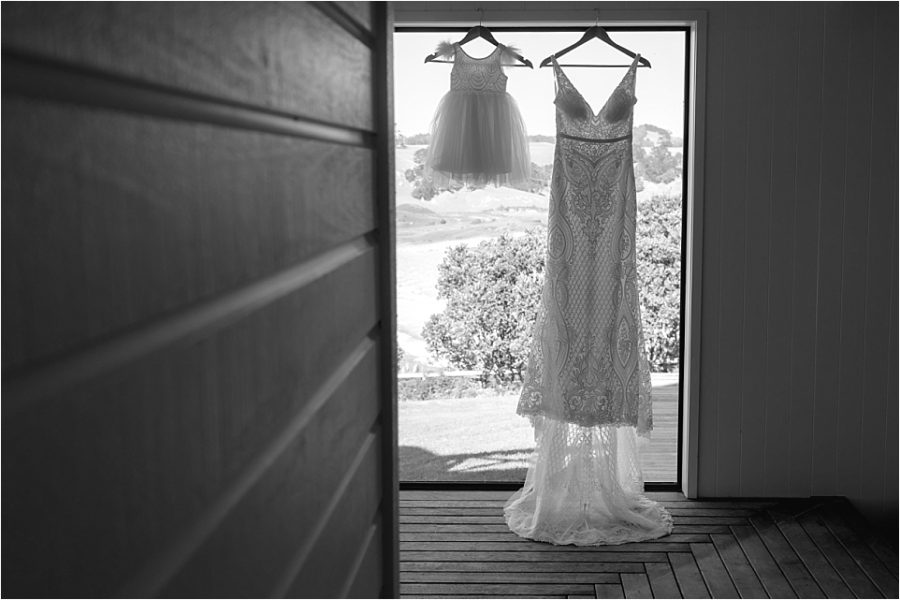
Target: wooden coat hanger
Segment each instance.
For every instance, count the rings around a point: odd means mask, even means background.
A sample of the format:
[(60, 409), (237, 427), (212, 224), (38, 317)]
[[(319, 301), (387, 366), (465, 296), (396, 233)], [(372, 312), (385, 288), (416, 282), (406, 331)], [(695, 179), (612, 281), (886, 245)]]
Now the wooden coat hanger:
[[(553, 58), (558, 58), (581, 46), (592, 39), (598, 39), (635, 59), (636, 53), (614, 42), (603, 28), (599, 26), (599, 10), (594, 9), (597, 16), (595, 21), (595, 25), (588, 28), (584, 33), (581, 39), (566, 48), (547, 57), (540, 64), (541, 68), (550, 65)], [(561, 66), (574, 67), (626, 67), (631, 65), (580, 64), (559, 65)], [(651, 68), (650, 62), (645, 58), (641, 56), (638, 62), (639, 66), (642, 65)]]
[[(499, 46), (502, 44), (498, 43), (488, 28), (482, 25), (483, 21), (483, 9), (478, 9), (481, 15), (478, 25), (471, 28), (461, 40), (455, 43), (461, 46), (475, 39), (481, 38), (495, 46)], [(533, 65), (530, 61), (519, 54), (510, 50), (510, 54), (516, 58), (522, 65), (506, 65), (509, 66), (526, 66), (533, 69)], [(448, 63), (454, 62), (449, 60), (436, 60), (442, 55), (434, 53), (427, 56), (423, 62), (427, 63), (431, 62)]]

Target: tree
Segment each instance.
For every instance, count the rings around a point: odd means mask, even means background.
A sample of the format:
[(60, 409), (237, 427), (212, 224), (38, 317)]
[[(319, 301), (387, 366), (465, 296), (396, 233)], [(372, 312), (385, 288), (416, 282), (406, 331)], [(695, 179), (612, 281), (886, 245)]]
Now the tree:
[(419, 133), (407, 136), (406, 135), (405, 141), (407, 145), (430, 145), (430, 133)]
[(440, 313), (431, 316), (423, 331), (423, 336), (430, 350), (437, 355), (445, 357), (456, 367), (469, 370), (480, 370), (482, 382), (494, 381), (503, 383), (520, 382), (523, 378), (542, 286), (546, 247), (544, 230), (531, 230), (520, 236), (502, 235), (498, 238), (481, 242), (473, 247), (463, 244), (450, 248), (439, 268), (438, 297), (446, 300), (446, 308)]
[(428, 148), (422, 148), (415, 151), (413, 158), (415, 166), (405, 171), (405, 176), (408, 182), (413, 183), (412, 196), (417, 199), (431, 200), (438, 192), (431, 177), (424, 172), (424, 165), (427, 155)]
[(681, 170), (682, 156), (679, 152), (673, 155), (669, 152), (668, 147), (658, 144), (649, 149), (649, 153), (642, 148), (640, 153), (643, 157), (639, 161), (641, 175), (649, 181), (657, 183), (668, 183), (676, 179), (681, 176)]
[(636, 256), (645, 344), (649, 360), (655, 370), (669, 370), (672, 363), (677, 363), (679, 355), (681, 266), (681, 227), (682, 207), (680, 197), (656, 196), (638, 202), (638, 216), (636, 236)]
[(450, 182), (449, 187), (438, 187), (431, 176), (425, 172), (425, 164), (428, 152), (428, 147), (416, 150), (413, 157), (414, 167), (406, 170), (404, 174), (407, 181), (413, 184), (412, 196), (417, 199), (430, 200), (441, 192), (446, 190), (455, 191), (461, 189), (462, 185), (454, 181)]

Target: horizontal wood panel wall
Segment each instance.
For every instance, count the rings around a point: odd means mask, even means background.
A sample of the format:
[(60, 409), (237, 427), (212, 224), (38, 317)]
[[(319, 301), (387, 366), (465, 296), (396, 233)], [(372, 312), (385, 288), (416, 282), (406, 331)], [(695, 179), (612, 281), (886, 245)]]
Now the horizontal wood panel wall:
[(389, 596), (395, 594), (395, 522), (393, 378), (391, 227), (386, 178), (378, 174), (390, 146), (389, 97), (384, 79), (389, 56), (387, 7), (363, 3), (73, 4), (3, 6), (3, 448), (3, 591), (13, 596)]
[[(700, 10), (707, 14), (706, 124), (704, 177), (698, 483), (701, 497), (847, 495), (870, 519), (896, 521), (898, 507), (897, 272), (897, 5), (887, 3), (822, 3), (604, 2), (599, 16), (632, 22), (677, 20)], [(396, 6), (396, 23), (435, 21), (472, 22), (483, 8), (485, 23), (550, 24), (594, 21), (593, 7), (563, 2), (473, 3), (403, 2)]]

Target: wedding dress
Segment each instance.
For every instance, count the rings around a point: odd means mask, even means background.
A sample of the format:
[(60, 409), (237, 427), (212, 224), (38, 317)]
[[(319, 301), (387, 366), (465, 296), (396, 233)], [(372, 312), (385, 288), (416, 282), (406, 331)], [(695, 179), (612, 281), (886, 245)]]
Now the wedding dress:
[(584, 545), (617, 544), (661, 537), (672, 532), (672, 518), (662, 506), (644, 496), (637, 444), (652, 430), (649, 366), (644, 352), (635, 258), (636, 195), (632, 158), (632, 113), (637, 57), (597, 115), (555, 61), (557, 138), (552, 176), (545, 280), (524, 385), (516, 412), (530, 417), (534, 426), (536, 445), (523, 488), (507, 501), (504, 512), (510, 530), (524, 537), (553, 543)]
[(442, 43), (437, 50), (437, 55), (454, 57), (451, 73), (451, 88), (440, 101), (433, 120), (431, 141), (425, 164), (426, 171), (439, 186), (446, 186), (451, 179), (461, 183), (493, 183), (499, 185), (524, 182), (528, 180), (530, 167), (529, 147), (524, 123), (514, 99), (506, 91), (507, 77), (503, 72), (501, 64), (515, 60), (512, 48), (500, 44), (490, 55), (482, 58), (471, 57), (456, 43)]

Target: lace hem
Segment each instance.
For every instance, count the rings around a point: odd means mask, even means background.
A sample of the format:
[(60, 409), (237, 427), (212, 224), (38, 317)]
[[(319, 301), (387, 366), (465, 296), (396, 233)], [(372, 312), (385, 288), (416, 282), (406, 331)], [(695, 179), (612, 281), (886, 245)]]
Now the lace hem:
[(640, 494), (633, 496), (634, 505), (632, 509), (652, 525), (621, 520), (592, 520), (588, 514), (575, 515), (550, 522), (535, 523), (535, 513), (527, 507), (527, 503), (516, 501), (522, 498), (523, 491), (519, 491), (511, 498), (504, 509), (504, 517), (511, 531), (524, 538), (560, 545), (592, 546), (599, 545), (614, 545), (651, 540), (670, 535), (674, 525), (672, 516), (664, 507)]
[(535, 417), (534, 421), (536, 446), (529, 465), (524, 487), (513, 495), (504, 506), (504, 517), (511, 531), (522, 537), (562, 545), (612, 545), (658, 538), (670, 534), (674, 524), (666, 508), (644, 496), (638, 449), (639, 442), (633, 426), (606, 425), (595, 427), (585, 427), (544, 417)]

